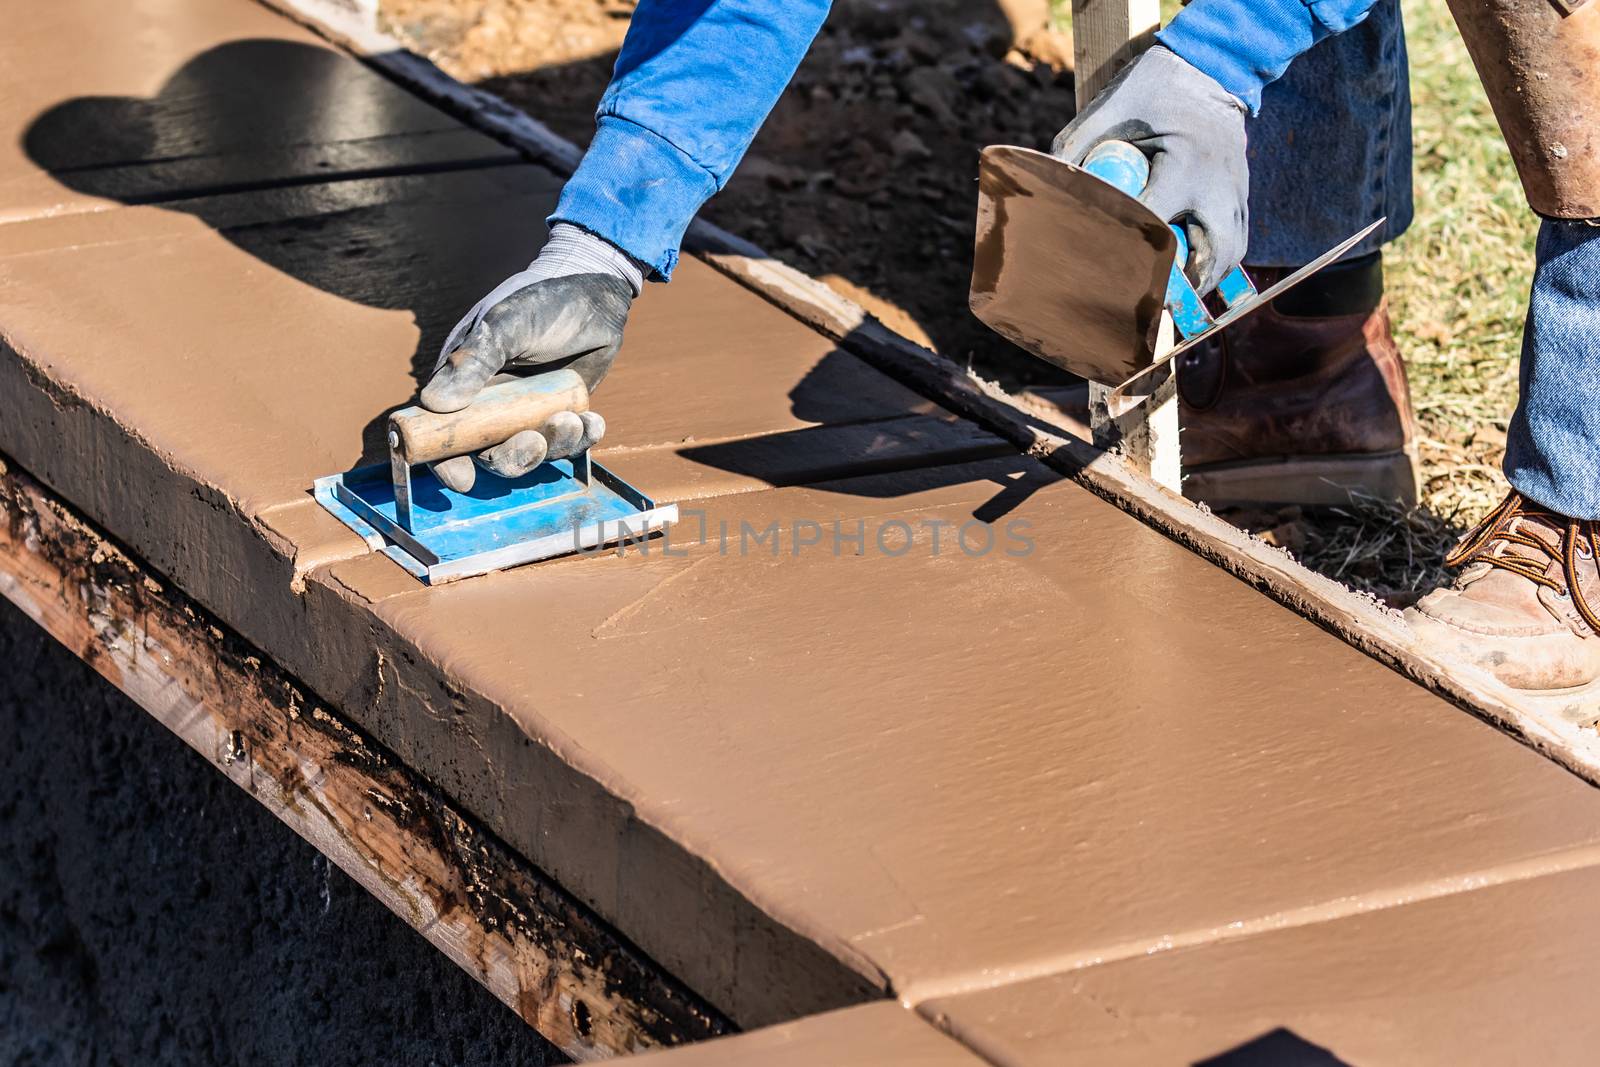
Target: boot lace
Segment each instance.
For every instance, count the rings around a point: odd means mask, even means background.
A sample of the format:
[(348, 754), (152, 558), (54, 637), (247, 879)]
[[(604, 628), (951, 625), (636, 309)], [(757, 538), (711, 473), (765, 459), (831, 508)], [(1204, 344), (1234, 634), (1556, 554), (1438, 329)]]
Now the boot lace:
[[(1514, 573), (1570, 599), (1583, 620), (1594, 631), (1600, 634), (1600, 611), (1588, 602), (1579, 580), (1579, 560), (1593, 560), (1600, 551), (1600, 522), (1567, 518), (1531, 502), (1513, 491), (1450, 552), (1445, 561), (1447, 567), (1458, 567), (1471, 563), (1482, 563)], [(1548, 571), (1552, 559), (1561, 565), (1561, 580), (1552, 577)], [(1555, 536), (1554, 542), (1531, 532), (1530, 527), (1540, 528)]]

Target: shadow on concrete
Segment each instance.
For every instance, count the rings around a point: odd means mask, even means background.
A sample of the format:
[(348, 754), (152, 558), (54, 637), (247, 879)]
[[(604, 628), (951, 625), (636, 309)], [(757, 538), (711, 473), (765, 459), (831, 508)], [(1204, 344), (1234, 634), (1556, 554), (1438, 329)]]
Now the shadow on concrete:
[[(410, 238), (404, 227), (416, 217), (410, 207), (379, 203), (328, 214), (311, 206), (298, 218), (292, 210), (268, 219), (241, 219), (237, 193), (520, 163), (503, 153), (478, 159), (412, 159), (397, 148), (328, 162), (344, 144), (375, 144), (371, 130), (407, 129), (421, 103), (387, 85), (373, 91), (374, 76), (337, 52), (287, 41), (249, 39), (211, 49), (185, 62), (149, 97), (79, 97), (62, 102), (39, 115), (22, 136), (27, 156), (65, 185), (84, 194), (190, 214), (259, 262), (327, 293), (368, 307), (409, 312), (420, 333), (409, 366), (419, 386), (431, 373), (439, 347), (465, 305), (419, 281), (418, 259), (430, 254), (422, 237)], [(837, 431), (840, 366), (858, 364), (856, 357), (839, 349), (788, 388), (793, 415), (817, 426), (787, 434), (685, 449), (683, 453), (707, 465), (785, 485), (928, 467), (929, 457), (904, 440), (899, 417), (929, 410), (921, 404), (851, 428), (862, 443), (861, 462), (841, 461), (833, 471), (795, 462), (809, 441)], [(1003, 514), (1048, 481), (1033, 462), (1014, 456), (993, 468), (999, 494), (981, 509), (985, 515)], [(961, 461), (995, 456), (995, 448), (976, 445), (962, 453), (939, 452), (933, 471), (947, 470), (947, 484), (972, 481), (973, 471)], [(376, 411), (362, 432), (363, 464), (385, 460), (386, 412)], [(895, 496), (905, 492), (884, 478), (826, 486), (852, 495)], [(589, 61), (577, 81), (600, 79), (605, 59)], [(941, 484), (936, 473), (915, 479), (920, 490)], [(877, 444), (884, 445), (881, 462), (870, 457)]]
[(1193, 1067), (1354, 1067), (1328, 1049), (1302, 1038), (1290, 1030), (1280, 1027), (1220, 1054), (1195, 1063)]

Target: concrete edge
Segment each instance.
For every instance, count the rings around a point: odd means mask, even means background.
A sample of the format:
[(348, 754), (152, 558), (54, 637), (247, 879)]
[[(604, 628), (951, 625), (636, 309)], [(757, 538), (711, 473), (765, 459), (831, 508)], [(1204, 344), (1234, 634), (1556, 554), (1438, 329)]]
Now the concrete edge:
[(591, 1060), (674, 1046), (734, 1032), (730, 1022), (432, 786), (360, 731), (291, 675), (33, 479), (0, 455), (0, 593), (247, 792), (570, 1057)]

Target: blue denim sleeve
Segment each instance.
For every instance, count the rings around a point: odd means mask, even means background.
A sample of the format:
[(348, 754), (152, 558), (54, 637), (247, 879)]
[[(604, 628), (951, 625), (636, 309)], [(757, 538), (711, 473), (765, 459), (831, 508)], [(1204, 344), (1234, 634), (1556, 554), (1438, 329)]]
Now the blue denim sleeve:
[(596, 134), (574, 176), (567, 182), (551, 221), (570, 222), (603, 237), (653, 269), (664, 280), (671, 277), (684, 231), (702, 204), (725, 184), (792, 76), (827, 15), (830, 0), (641, 0), (635, 11), (610, 84), (599, 105)]
[(1324, 38), (1342, 32), (1362, 21), (1377, 0), (1192, 0), (1157, 36), (1168, 48), (1211, 77), (1244, 103), (1253, 116), (1260, 110), (1262, 88), (1282, 75), (1291, 61)]

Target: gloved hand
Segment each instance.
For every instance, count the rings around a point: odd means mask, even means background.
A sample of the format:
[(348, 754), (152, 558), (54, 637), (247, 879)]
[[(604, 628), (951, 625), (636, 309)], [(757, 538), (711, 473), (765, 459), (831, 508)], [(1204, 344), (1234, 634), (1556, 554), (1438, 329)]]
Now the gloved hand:
[[(540, 254), (527, 268), (504, 281), (481, 300), (456, 325), (443, 345), (433, 375), (420, 394), (421, 405), (435, 412), (451, 412), (467, 407), (486, 384), (503, 371), (534, 371), (565, 365), (578, 373), (592, 392), (605, 376), (619, 348), (631, 303), (642, 289), (643, 271), (637, 262), (607, 242), (575, 226), (557, 222)], [(475, 481), (475, 463), (503, 477), (519, 477), (546, 460), (575, 455), (602, 439), (605, 421), (595, 412), (560, 412), (540, 430), (525, 430), (478, 454), (436, 462), (431, 467), (445, 485), (459, 492), (469, 491)]]
[(1141, 199), (1158, 217), (1184, 226), (1190, 242), (1190, 259), (1185, 269), (1199, 292), (1207, 293), (1244, 258), (1247, 243), (1249, 177), (1243, 104), (1213, 79), (1159, 43), (1133, 61), (1054, 139), (1052, 154), (1078, 166), (1101, 141), (1122, 140), (1135, 145), (1151, 159), (1151, 175)]

